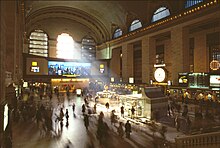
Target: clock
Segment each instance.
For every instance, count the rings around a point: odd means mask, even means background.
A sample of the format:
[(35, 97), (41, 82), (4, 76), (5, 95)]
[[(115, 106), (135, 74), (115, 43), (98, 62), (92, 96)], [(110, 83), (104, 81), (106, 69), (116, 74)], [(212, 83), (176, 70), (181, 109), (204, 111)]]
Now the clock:
[(162, 68), (157, 68), (154, 73), (154, 77), (157, 82), (163, 82), (165, 80), (166, 76), (166, 71)]

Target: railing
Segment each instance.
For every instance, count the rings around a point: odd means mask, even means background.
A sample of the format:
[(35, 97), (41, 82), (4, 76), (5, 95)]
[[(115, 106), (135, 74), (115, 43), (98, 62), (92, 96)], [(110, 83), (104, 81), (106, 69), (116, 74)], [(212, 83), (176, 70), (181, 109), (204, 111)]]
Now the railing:
[(175, 139), (176, 145), (177, 148), (190, 148), (194, 147), (203, 148), (219, 148), (220, 146), (220, 132), (211, 132), (213, 133), (208, 133), (196, 135), (189, 136), (183, 137), (179, 137)]

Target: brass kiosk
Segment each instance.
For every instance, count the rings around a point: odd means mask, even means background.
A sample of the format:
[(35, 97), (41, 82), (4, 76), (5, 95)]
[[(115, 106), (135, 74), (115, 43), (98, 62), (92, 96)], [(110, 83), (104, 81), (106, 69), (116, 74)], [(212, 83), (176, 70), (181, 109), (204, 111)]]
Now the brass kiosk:
[(120, 100), (120, 103), (124, 106), (125, 110), (125, 115), (130, 116), (131, 112), (130, 110), (132, 106), (135, 108), (135, 116), (136, 118), (140, 118), (144, 117), (148, 119), (155, 119), (155, 116), (159, 117), (166, 116), (167, 114), (168, 97), (164, 95), (164, 94), (160, 87), (148, 87), (146, 88), (142, 88), (142, 92), (141, 94), (127, 95), (121, 95), (119, 96)]

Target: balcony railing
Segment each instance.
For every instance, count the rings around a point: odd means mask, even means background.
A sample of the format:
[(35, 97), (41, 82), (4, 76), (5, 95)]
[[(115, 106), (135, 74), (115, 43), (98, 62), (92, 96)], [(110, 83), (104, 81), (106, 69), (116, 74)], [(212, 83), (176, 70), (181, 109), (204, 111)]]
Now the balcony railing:
[(220, 132), (211, 132), (213, 133), (208, 133), (196, 135), (189, 136), (183, 137), (179, 137), (175, 139), (176, 143), (176, 147), (179, 148), (192, 148), (196, 147), (201, 148), (209, 148), (207, 147), (214, 148), (219, 148), (220, 146)]

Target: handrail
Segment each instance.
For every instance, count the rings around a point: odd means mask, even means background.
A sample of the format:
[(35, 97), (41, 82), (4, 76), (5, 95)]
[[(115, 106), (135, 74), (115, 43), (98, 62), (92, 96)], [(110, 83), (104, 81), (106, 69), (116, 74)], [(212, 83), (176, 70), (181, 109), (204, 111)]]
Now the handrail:
[(208, 145), (216, 146), (220, 146), (220, 132), (213, 132), (211, 133), (207, 133), (195, 135), (180, 137), (175, 138), (176, 145), (177, 147), (192, 146), (210, 146)]

